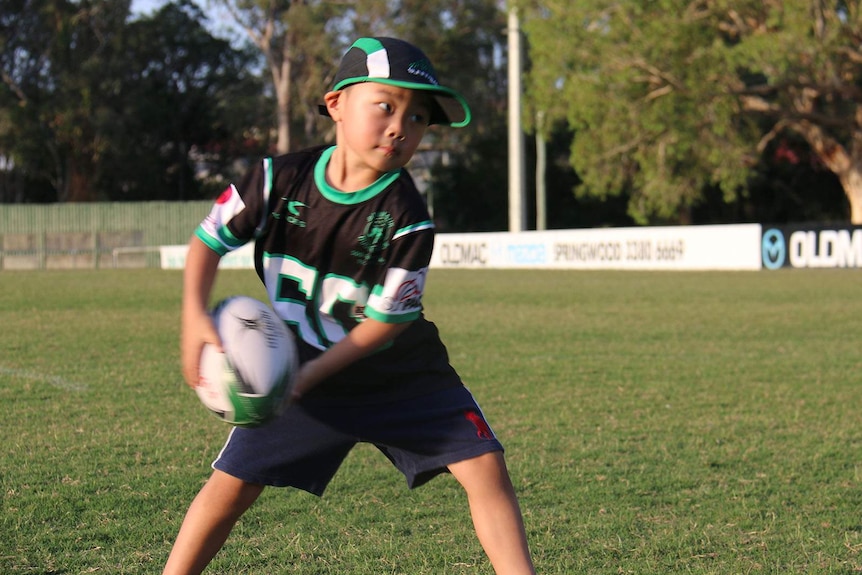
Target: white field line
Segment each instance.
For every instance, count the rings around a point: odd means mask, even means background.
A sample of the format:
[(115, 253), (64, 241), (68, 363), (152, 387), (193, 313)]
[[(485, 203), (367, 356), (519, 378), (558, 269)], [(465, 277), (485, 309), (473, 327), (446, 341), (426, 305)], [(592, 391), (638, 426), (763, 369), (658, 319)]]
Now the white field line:
[(6, 375), (32, 381), (47, 383), (52, 386), (68, 391), (79, 392), (85, 392), (89, 387), (85, 384), (73, 382), (58, 376), (20, 369), (7, 368), (0, 365), (0, 375)]

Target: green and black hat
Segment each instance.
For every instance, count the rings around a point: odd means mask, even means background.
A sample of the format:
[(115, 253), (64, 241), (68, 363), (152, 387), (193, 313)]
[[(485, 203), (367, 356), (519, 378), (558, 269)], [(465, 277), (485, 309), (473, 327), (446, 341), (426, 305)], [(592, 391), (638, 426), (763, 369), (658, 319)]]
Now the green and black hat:
[[(373, 82), (429, 92), (438, 106), (432, 111), (429, 123), (461, 127), (465, 126), (471, 121), (471, 111), (465, 99), (455, 91), (440, 85), (430, 60), (421, 50), (406, 41), (384, 37), (357, 39), (343, 57), (335, 77), (333, 90), (337, 91), (357, 83)], [(323, 106), (321, 112), (328, 116)]]

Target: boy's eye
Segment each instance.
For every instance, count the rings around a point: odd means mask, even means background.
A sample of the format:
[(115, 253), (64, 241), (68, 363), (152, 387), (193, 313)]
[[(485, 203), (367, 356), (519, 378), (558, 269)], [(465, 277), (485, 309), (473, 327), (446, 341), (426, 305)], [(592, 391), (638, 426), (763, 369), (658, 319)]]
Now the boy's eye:
[[(427, 126), (430, 120), (430, 116), (426, 111), (422, 110), (411, 114), (408, 119), (412, 122), (422, 124)], [(395, 111), (395, 106), (389, 102), (381, 101), (375, 104), (380, 110), (386, 114), (393, 114)]]

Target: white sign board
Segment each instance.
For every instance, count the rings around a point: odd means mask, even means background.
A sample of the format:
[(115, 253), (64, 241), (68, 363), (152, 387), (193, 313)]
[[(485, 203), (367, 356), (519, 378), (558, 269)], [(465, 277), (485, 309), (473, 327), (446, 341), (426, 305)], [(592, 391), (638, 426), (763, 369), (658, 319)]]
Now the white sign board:
[[(250, 243), (243, 246), (221, 258), (218, 266), (222, 269), (254, 269), (254, 244)], [(184, 269), (188, 247), (187, 245), (171, 245), (169, 246), (161, 246), (160, 251), (160, 264), (162, 269)]]
[[(761, 270), (761, 232), (760, 224), (734, 225), (622, 228), (612, 228), (511, 233), (506, 232), (452, 234), (437, 234), (431, 264), (433, 268), (566, 269), (692, 270)], [(254, 245), (248, 244), (222, 258), (220, 268), (253, 268)], [(163, 269), (180, 269), (184, 267), (187, 245), (161, 247), (161, 265)]]
[(515, 268), (578, 269), (685, 270), (759, 270), (761, 266), (761, 227), (758, 223), (741, 225), (617, 228), (510, 233), (502, 232), (463, 234), (438, 234), (430, 266), (453, 268)]

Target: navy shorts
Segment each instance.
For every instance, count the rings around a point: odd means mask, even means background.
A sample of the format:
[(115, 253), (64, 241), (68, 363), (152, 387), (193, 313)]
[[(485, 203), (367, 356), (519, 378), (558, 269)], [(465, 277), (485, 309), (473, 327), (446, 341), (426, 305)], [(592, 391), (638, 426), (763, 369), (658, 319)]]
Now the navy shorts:
[(233, 428), (225, 445), (212, 465), (216, 469), (250, 483), (274, 486), (292, 486), (320, 496), (352, 448), (359, 442), (372, 443), (403, 473), (410, 488), (417, 487), (446, 470), (448, 465), (503, 448), (486, 421), (472, 394), (464, 387), (456, 387), (418, 397), (368, 405), (329, 404), (314, 402), (293, 404), (277, 419), (259, 428)]

